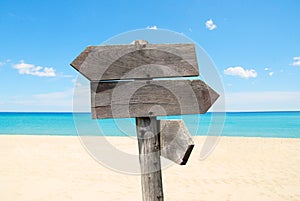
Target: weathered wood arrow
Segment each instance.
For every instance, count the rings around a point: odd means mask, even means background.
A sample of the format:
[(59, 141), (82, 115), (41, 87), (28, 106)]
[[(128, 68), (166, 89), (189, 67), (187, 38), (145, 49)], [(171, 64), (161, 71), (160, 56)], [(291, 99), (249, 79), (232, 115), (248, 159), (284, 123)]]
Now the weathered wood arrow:
[(206, 113), (211, 106), (217, 99), (219, 95), (202, 81), (200, 80), (138, 80), (134, 81), (112, 82), (91, 82), (91, 96), (92, 118), (126, 118), (135, 117), (158, 116), (166, 116), (173, 115)]
[(136, 45), (133, 44), (129, 45), (119, 45), (97, 46), (89, 46), (70, 64), (88, 79), (93, 81), (131, 79), (154, 78), (197, 76), (199, 75), (198, 67), (194, 45), (192, 44), (150, 44)]
[(161, 156), (170, 160), (177, 163), (177, 164), (184, 165), (186, 164), (194, 146), (194, 143), (189, 133), (189, 132), (184, 123), (183, 120), (159, 120), (160, 130), (160, 136)]

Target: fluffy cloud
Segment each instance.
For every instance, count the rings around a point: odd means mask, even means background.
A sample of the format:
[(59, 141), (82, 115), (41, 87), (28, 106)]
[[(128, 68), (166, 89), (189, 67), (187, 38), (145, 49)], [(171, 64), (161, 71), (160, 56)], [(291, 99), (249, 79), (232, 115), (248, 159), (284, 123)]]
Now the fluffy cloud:
[(273, 76), (274, 72), (269, 72), (269, 76)]
[(17, 69), (20, 75), (21, 74), (26, 74), (35, 76), (46, 77), (52, 77), (56, 76), (55, 70), (51, 67), (45, 67), (37, 66), (33, 64), (28, 64), (23, 61), (20, 62), (20, 63), (13, 65), (13, 68)]
[(212, 20), (211, 18), (210, 20), (208, 20), (205, 22), (206, 28), (210, 30), (214, 30), (216, 27), (217, 29), (217, 27)]
[(295, 66), (300, 66), (300, 56), (296, 57), (293, 57), (293, 61), (294, 60), (292, 64), (290, 65)]
[(156, 30), (158, 29), (156, 25), (152, 26), (147, 26), (147, 29)]
[(236, 76), (247, 79), (249, 78), (253, 78), (257, 77), (257, 72), (253, 69), (247, 70), (249, 69), (244, 69), (243, 67), (239, 66), (235, 67), (230, 67), (224, 70), (224, 74), (234, 76)]

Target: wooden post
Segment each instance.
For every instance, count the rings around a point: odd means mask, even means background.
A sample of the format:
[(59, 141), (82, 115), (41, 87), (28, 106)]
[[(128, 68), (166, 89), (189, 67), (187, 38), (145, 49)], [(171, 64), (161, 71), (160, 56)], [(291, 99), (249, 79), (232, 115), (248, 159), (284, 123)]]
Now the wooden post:
[(158, 132), (159, 130), (159, 125), (156, 117), (136, 117), (136, 127), (138, 139), (139, 152), (139, 156), (141, 171), (141, 175), (142, 193), (143, 201), (163, 201), (163, 191), (161, 170), (160, 155), (160, 137)]

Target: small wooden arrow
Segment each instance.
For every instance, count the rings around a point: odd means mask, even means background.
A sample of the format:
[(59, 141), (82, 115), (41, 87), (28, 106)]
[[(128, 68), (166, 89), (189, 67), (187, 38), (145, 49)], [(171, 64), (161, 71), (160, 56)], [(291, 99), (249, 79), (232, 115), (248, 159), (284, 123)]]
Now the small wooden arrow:
[(186, 164), (193, 149), (194, 145), (194, 143), (191, 137), (189, 132), (184, 123), (183, 120), (159, 120), (160, 130), (160, 136), (161, 156), (174, 162), (181, 165), (185, 165)]

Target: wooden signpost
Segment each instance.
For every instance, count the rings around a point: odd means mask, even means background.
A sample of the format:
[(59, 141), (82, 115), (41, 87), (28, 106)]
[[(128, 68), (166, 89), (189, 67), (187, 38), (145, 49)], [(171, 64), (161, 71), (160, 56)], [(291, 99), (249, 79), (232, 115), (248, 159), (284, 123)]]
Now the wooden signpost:
[(189, 114), (198, 114), (205, 113), (217, 99), (219, 95), (201, 80), (168, 80), (164, 79), (152, 80), (156, 78), (187, 77), (199, 75), (197, 60), (194, 45), (192, 44), (148, 44), (148, 42), (143, 40), (138, 40), (129, 45), (88, 46), (70, 65), (91, 81), (91, 104), (92, 118), (96, 119), (103, 118), (136, 118), (136, 128), (138, 140), (143, 196), (143, 201), (154, 201), (163, 200), (163, 194), (160, 155), (181, 165), (186, 164), (193, 148), (194, 144), (190, 135), (182, 120), (158, 120), (156, 116), (163, 116)]

